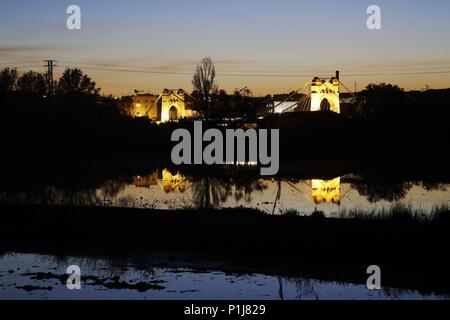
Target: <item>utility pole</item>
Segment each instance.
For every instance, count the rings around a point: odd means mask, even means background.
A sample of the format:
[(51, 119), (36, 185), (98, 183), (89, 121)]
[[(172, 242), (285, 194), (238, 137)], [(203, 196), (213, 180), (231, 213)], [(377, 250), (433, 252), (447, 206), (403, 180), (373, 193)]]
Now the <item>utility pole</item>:
[(54, 92), (54, 82), (53, 77), (54, 73), (54, 69), (56, 66), (57, 61), (53, 60), (44, 60), (45, 65), (43, 66), (47, 67), (47, 75), (48, 87), (49, 95), (52, 95)]

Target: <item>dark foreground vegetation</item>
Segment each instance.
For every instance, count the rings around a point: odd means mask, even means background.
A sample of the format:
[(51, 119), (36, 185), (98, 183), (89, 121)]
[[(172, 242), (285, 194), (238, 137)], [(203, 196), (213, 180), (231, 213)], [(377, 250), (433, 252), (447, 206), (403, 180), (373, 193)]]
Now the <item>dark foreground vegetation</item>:
[(433, 219), (414, 218), (407, 212), (396, 211), (394, 215), (368, 219), (362, 216), (351, 219), (326, 219), (319, 212), (308, 218), (291, 213), (279, 216), (267, 215), (255, 210), (243, 209), (164, 211), (108, 208), (2, 205), (2, 231), (0, 235), (0, 252), (14, 252), (54, 254), (62, 257), (69, 256), (113, 257), (125, 260), (133, 255), (146, 254), (166, 255), (173, 262), (187, 255), (191, 255), (191, 263), (199, 263), (205, 260), (212, 261), (226, 269), (244, 272), (259, 272), (306, 277), (334, 281), (365, 283), (367, 279), (366, 268), (374, 264), (381, 266), (383, 286), (407, 289), (417, 289), (423, 292), (450, 293), (449, 262), (446, 255), (449, 240), (450, 214), (448, 208), (442, 208), (435, 213)]

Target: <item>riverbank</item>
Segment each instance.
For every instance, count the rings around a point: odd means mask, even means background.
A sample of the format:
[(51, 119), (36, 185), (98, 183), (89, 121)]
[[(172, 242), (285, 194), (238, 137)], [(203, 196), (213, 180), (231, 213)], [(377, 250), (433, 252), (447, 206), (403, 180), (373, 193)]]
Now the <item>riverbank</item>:
[(168, 262), (184, 255), (191, 256), (190, 260), (199, 263), (204, 259), (225, 269), (288, 275), (295, 275), (324, 280), (364, 284), (367, 280), (366, 267), (375, 264), (381, 266), (384, 285), (395, 288), (416, 289), (425, 292), (450, 293), (450, 280), (448, 274), (449, 263), (444, 255), (449, 238), (450, 216), (446, 207), (434, 220), (412, 219), (410, 215), (397, 213), (394, 217), (339, 219), (324, 218), (321, 214), (306, 217), (290, 214), (282, 216), (273, 216), (249, 209), (198, 210), (194, 209), (176, 211), (146, 210), (112, 208), (6, 205), (2, 205), (2, 231), (0, 235), (0, 252), (13, 252), (52, 254), (63, 257), (68, 256), (106, 257), (122, 259), (136, 255), (156, 254), (167, 257)]
[[(450, 155), (450, 146), (447, 139), (449, 132), (445, 116), (438, 116), (429, 113), (416, 115), (410, 114), (369, 119), (361, 118), (352, 118), (330, 112), (294, 112), (280, 115), (276, 114), (248, 123), (242, 120), (224, 120), (204, 121), (203, 129), (215, 128), (221, 131), (244, 128), (249, 124), (261, 129), (280, 129), (279, 148), (281, 162), (301, 159), (320, 160), (337, 159), (348, 161), (353, 159), (364, 160), (381, 160), (387, 157), (402, 159), (405, 163), (413, 159), (429, 160), (431, 153), (434, 159), (448, 159)], [(31, 156), (35, 155), (52, 156), (107, 156), (111, 157), (130, 156), (152, 156), (156, 154), (168, 159), (173, 148), (177, 143), (171, 141), (171, 136), (176, 129), (186, 129), (194, 136), (194, 119), (185, 119), (175, 122), (156, 124), (147, 119), (139, 119), (128, 117), (104, 118), (83, 114), (76, 116), (72, 114), (47, 113), (39, 114), (13, 113), (0, 119), (0, 142), (2, 146), (0, 152), (1, 156)]]

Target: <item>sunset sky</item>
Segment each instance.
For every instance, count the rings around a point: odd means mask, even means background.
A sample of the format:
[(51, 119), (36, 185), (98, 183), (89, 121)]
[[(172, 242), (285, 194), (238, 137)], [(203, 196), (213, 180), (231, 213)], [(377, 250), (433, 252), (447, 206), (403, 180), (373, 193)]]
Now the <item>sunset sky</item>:
[[(422, 89), (426, 84), (433, 88), (450, 87), (450, 0), (388, 0), (303, 1), (299, 0), (264, 1), (260, 0), (196, 1), (100, 0), (42, 1), (19, 0), (0, 2), (0, 68), (17, 66), (21, 72), (29, 70), (43, 71), (43, 59), (54, 59), (58, 61), (57, 76), (67, 67), (80, 67), (98, 83), (104, 94), (123, 95), (133, 93), (134, 89), (157, 92), (164, 88), (177, 88), (192, 89), (191, 81), (195, 64), (205, 56), (210, 56), (216, 63), (219, 86), (229, 91), (247, 86), (257, 95), (290, 91), (300, 87), (314, 76), (332, 75), (335, 70), (341, 70), (343, 83), (353, 89), (356, 81), (359, 89), (370, 82), (392, 82), (408, 89)], [(66, 29), (66, 8), (72, 4), (80, 5), (82, 12), (82, 31), (73, 31)], [(382, 30), (369, 31), (366, 26), (367, 7), (373, 3), (382, 8)]]

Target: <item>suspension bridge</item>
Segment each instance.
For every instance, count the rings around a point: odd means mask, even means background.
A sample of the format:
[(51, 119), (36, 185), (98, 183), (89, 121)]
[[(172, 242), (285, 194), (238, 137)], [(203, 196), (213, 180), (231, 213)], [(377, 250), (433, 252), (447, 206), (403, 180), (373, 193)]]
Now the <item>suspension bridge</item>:
[[(341, 94), (343, 89), (349, 94), (354, 97), (354, 93), (345, 86), (340, 79), (340, 72), (336, 71), (336, 76), (327, 79), (316, 77), (311, 81), (309, 81), (296, 90), (292, 92), (285, 98), (281, 101), (274, 102), (273, 106), (270, 108), (270, 113), (285, 113), (299, 111), (331, 111), (337, 113), (341, 113), (341, 102), (342, 104)], [(292, 99), (300, 94), (300, 99), (292, 102)], [(287, 104), (291, 102), (293, 103), (291, 105)]]

